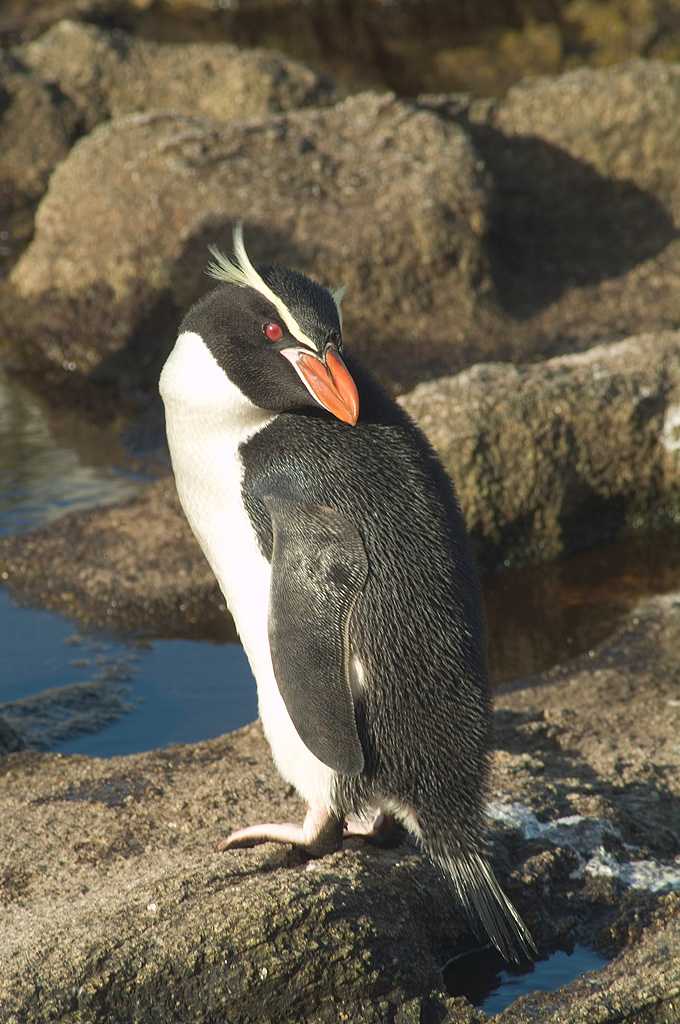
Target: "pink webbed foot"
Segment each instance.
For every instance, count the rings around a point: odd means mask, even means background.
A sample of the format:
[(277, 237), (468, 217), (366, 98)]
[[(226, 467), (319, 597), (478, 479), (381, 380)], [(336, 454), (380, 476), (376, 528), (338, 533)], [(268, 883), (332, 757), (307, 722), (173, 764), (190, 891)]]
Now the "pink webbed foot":
[(215, 844), (218, 851), (250, 847), (268, 842), (291, 844), (305, 852), (310, 856), (322, 856), (340, 848), (342, 839), (342, 822), (326, 808), (310, 808), (302, 825), (270, 823), (255, 825), (237, 830)]
[(393, 815), (379, 811), (372, 820), (356, 820), (346, 823), (343, 834), (343, 838), (360, 838), (370, 843), (387, 846), (398, 843), (403, 838), (404, 832), (403, 826)]

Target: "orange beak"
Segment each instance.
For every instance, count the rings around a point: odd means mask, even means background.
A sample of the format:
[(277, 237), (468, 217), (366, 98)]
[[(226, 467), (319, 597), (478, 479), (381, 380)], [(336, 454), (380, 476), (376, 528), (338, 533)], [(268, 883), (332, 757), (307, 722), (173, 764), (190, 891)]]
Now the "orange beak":
[(331, 345), (326, 351), (324, 361), (306, 349), (296, 348), (282, 349), (281, 354), (289, 360), (312, 397), (324, 408), (344, 423), (355, 425), (359, 415), (359, 397), (355, 383), (335, 347)]

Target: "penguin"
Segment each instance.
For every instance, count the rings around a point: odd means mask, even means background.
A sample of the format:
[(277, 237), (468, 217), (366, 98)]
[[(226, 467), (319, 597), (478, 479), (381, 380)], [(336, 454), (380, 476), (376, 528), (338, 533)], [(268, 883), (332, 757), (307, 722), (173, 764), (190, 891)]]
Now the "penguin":
[(423, 433), (352, 354), (344, 351), (340, 289), (328, 289), (296, 270), (250, 262), (239, 225), (235, 226), (231, 258), (212, 246), (208, 273), (220, 283), (189, 310), (159, 379), (171, 459), (180, 504), (225, 596), (256, 679), (260, 720), (278, 770), (307, 803), (303, 824), (259, 823), (238, 829), (217, 845), (224, 850), (271, 842), (292, 844), (314, 857), (339, 849), (345, 834), (383, 835), (395, 822), (405, 828), (450, 882), (452, 891), (478, 935), (480, 925), (504, 958), (517, 961), (536, 952), (530, 933), (499, 884), (490, 865), (485, 810), (488, 781), (491, 707), (488, 685), (481, 591), (461, 512), (451, 482)]

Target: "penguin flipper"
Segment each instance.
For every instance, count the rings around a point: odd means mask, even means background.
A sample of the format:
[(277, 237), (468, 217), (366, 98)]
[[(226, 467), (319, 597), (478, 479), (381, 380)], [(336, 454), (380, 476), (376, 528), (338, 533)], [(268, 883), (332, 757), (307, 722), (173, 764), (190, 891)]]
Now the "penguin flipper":
[(288, 713), (302, 741), (316, 757), (335, 771), (345, 774), (356, 774), (364, 768), (364, 756), (358, 732), (349, 680), (349, 631), (352, 612), (368, 575), (368, 560), (361, 537), (356, 527), (332, 507), (295, 502), (269, 493), (263, 499), (271, 517), (273, 530), (272, 568), (268, 630), (274, 674)]

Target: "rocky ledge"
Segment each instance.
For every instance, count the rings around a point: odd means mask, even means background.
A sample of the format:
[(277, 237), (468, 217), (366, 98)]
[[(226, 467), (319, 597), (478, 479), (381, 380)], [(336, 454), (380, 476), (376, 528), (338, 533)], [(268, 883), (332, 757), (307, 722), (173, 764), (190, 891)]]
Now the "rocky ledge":
[[(297, 819), (303, 808), (277, 777), (258, 724), (214, 741), (108, 760), (17, 751), (0, 761), (0, 897), (3, 902), (3, 941), (0, 947), (0, 1002), (3, 1024), (125, 1020), (257, 1021), (466, 1022), (478, 1024), (489, 1019), (460, 996), (446, 994), (442, 967), (470, 941), (438, 874), (409, 845), (387, 850), (350, 843), (329, 858), (305, 863), (286, 848), (266, 847), (224, 854), (213, 852), (214, 842), (230, 827), (260, 819)], [(642, 1021), (670, 1023), (680, 1003), (680, 593), (644, 604), (609, 643), (572, 664), (518, 684), (498, 697), (496, 717), (496, 754), (491, 807), (498, 872), (535, 934), (542, 953), (580, 940), (612, 956), (610, 965), (554, 993), (525, 996), (496, 1019), (506, 1024)], [(453, 965), (445, 974), (450, 986), (460, 983)]]

